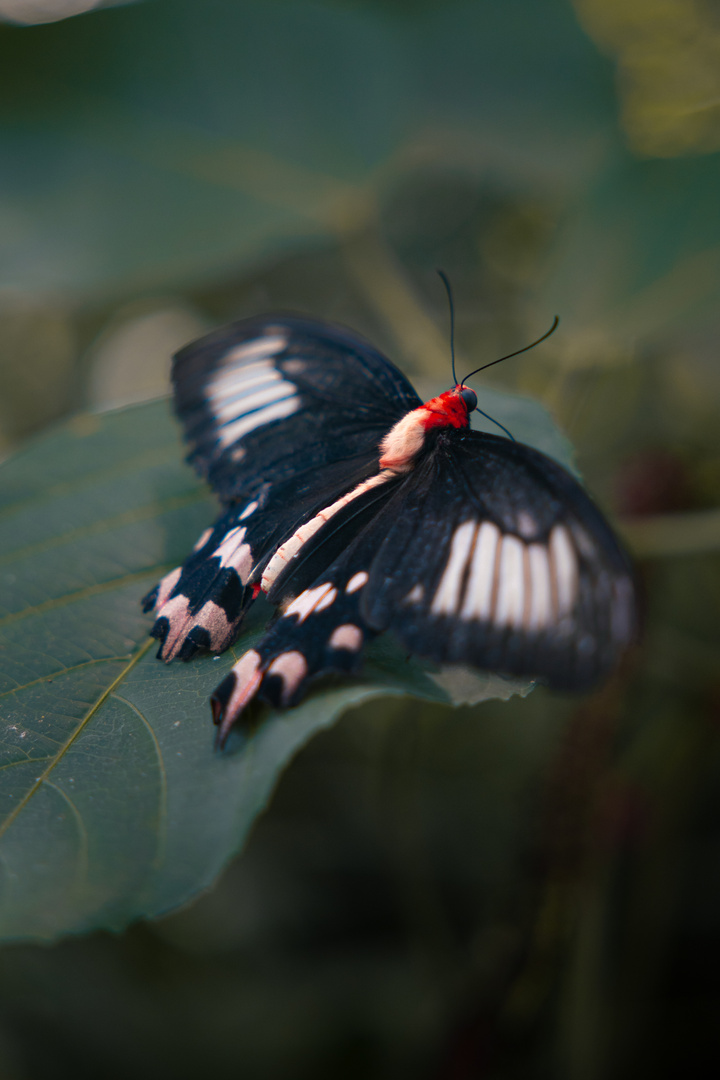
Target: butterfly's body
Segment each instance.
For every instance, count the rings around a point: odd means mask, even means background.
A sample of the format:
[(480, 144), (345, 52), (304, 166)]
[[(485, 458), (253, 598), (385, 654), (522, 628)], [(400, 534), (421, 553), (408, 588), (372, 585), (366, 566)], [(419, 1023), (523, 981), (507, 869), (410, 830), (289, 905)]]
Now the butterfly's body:
[(202, 537), (183, 567), (166, 576), (145, 602), (158, 612), (153, 634), (161, 640), (159, 657), (187, 659), (201, 647), (221, 652), (236, 638), (244, 613), (261, 590), (278, 611), (262, 641), (242, 657), (212, 697), (222, 742), (247, 703), (256, 695), (282, 707), (298, 702), (312, 678), (330, 671), (357, 671), (365, 643), (379, 632), (392, 630), (409, 651), (431, 660), (536, 677), (558, 688), (584, 690), (606, 675), (634, 635), (636, 622), (631, 567), (606, 522), (577, 482), (556, 463), (528, 446), (470, 429), (469, 414), (476, 403), (474, 392), (460, 384), (424, 404), (398, 370), (364, 341), (337, 327), (290, 317), (267, 317), (238, 323), (180, 351), (174, 365), (176, 406), (192, 447), (190, 459), (215, 488), (226, 507), (222, 516)]

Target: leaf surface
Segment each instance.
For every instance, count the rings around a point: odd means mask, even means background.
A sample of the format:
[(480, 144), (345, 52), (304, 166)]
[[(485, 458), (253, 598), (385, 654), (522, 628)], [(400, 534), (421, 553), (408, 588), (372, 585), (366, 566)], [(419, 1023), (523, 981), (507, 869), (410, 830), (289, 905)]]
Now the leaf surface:
[[(280, 772), (305, 741), (352, 706), (379, 695), (406, 694), (437, 701), (478, 701), (527, 691), (527, 685), (497, 676), (452, 677), (405, 657), (390, 639), (381, 638), (371, 647), (362, 680), (321, 684), (300, 707), (284, 713), (259, 708), (255, 725), (232, 736), (227, 754), (213, 753), (208, 697), (241, 653), (255, 641), (270, 610), (258, 604), (240, 641), (221, 658), (201, 657), (188, 664), (160, 665), (147, 638), (150, 619), (141, 613), (139, 599), (168, 568), (180, 562), (214, 514), (212, 499), (184, 464), (176, 428), (163, 401), (97, 416), (85, 415), (34, 443), (0, 469), (2, 599), (0, 603), (0, 813), (0, 933), (4, 939), (51, 937), (100, 927), (118, 929), (138, 917), (158, 915), (180, 905), (210, 885), (231, 856), (239, 850), (255, 817), (266, 805)], [(549, 447), (564, 447), (542, 407), (498, 392), (487, 395), (495, 416), (513, 425), (515, 436)]]

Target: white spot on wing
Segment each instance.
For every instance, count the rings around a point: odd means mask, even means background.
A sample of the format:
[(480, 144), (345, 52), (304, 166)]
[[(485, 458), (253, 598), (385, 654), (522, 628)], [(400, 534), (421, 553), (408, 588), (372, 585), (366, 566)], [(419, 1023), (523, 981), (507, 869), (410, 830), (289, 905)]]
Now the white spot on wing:
[(536, 536), (537, 532), (537, 523), (531, 514), (525, 510), (521, 510), (517, 516), (517, 530), (522, 537), (526, 539), (530, 539)]
[(179, 650), (186, 634), (192, 624), (192, 618), (189, 613), (189, 602), (187, 597), (181, 594), (165, 603), (159, 615), (169, 620), (168, 632), (162, 647), (162, 658), (167, 662), (173, 659)]
[(231, 669), (235, 677), (235, 685), (225, 708), (225, 717), (222, 728), (228, 731), (244, 707), (255, 694), (262, 680), (263, 674), (260, 670), (261, 656), (254, 650), (248, 650)]
[(220, 426), (226, 426), (243, 416), (249, 415), (264, 406), (292, 397), (296, 391), (295, 385), (288, 381), (280, 381), (271, 384), (248, 395), (244, 395), (237, 400), (230, 401), (215, 410), (215, 422)]
[(282, 361), (282, 370), (287, 374), (299, 374), (306, 370), (307, 365), (306, 361), (296, 358), (290, 358)]
[(337, 590), (333, 587), (329, 592), (324, 595), (315, 607), (315, 611), (319, 612), (331, 606), (334, 602), (337, 596)]
[(550, 625), (552, 618), (552, 596), (550, 566), (547, 548), (542, 544), (530, 544), (528, 549), (530, 576), (530, 604), (526, 624), (528, 631), (533, 632), (540, 630)]
[(585, 529), (576, 522), (571, 522), (571, 528), (575, 544), (580, 554), (586, 559), (590, 561), (597, 559), (597, 549), (592, 539)]
[(221, 369), (209, 380), (206, 390), (206, 397), (216, 407), (225, 406), (234, 401), (238, 401), (262, 387), (268, 387), (283, 380), (283, 375), (274, 365), (272, 361), (263, 362), (229, 370)]
[(552, 531), (549, 544), (551, 559), (554, 567), (557, 595), (558, 616), (567, 615), (573, 608), (577, 593), (578, 577), (577, 559), (567, 529), (561, 525), (556, 525)]
[(294, 395), (241, 418), (219, 429), (218, 434), (219, 441), (222, 447), (228, 446), (247, 433), (276, 420), (286, 418), (296, 411), (300, 405), (300, 400), (298, 396)]
[(413, 604), (421, 602), (424, 596), (424, 586), (419, 583), (412, 588), (403, 601), (406, 604)]
[(498, 573), (498, 592), (494, 618), (496, 625), (513, 627), (521, 625), (524, 611), (524, 572), (523, 563), (524, 545), (517, 537), (510, 535), (503, 536), (499, 557), (500, 561)]
[(178, 567), (164, 577), (159, 584), (158, 593), (155, 605), (156, 610), (160, 610), (166, 602), (168, 597), (179, 580), (182, 572), (182, 568)]
[(268, 335), (242, 343), (234, 347), (223, 357), (222, 364), (226, 366), (245, 363), (255, 358), (273, 356), (282, 351), (287, 345), (287, 336), (278, 334), (276, 335)]
[(207, 601), (192, 621), (192, 625), (205, 628), (210, 636), (210, 650), (217, 652), (225, 648), (233, 628), (233, 624), (229, 621), (223, 608), (211, 601)]
[(467, 562), (477, 530), (477, 523), (473, 521), (467, 521), (456, 529), (452, 539), (449, 558), (439, 585), (432, 602), (431, 609), (432, 613), (437, 615), (446, 614), (454, 614), (459, 606), (460, 591)]
[(268, 667), (266, 674), (280, 676), (283, 682), (283, 688), (281, 696), (282, 704), (286, 705), (292, 697), (300, 684), (307, 674), (308, 666), (304, 656), (298, 651), (293, 650), (279, 655)]
[(501, 531), (492, 522), (486, 521), (480, 526), (473, 555), (470, 574), (466, 590), (461, 616), (468, 619), (490, 620), (496, 568), (497, 549)]
[(364, 586), (368, 580), (368, 573), (364, 571), (360, 571), (352, 576), (346, 586), (346, 593), (351, 594)]
[(213, 557), (219, 557), (221, 567), (231, 567), (235, 569), (244, 585), (246, 584), (252, 565), (252, 555), (250, 546), (244, 542), (246, 527), (238, 526), (228, 532), (218, 547), (213, 553)]
[(238, 520), (243, 521), (254, 513), (258, 506), (258, 501), (253, 501), (248, 504), (240, 515)]
[(329, 647), (333, 649), (346, 650), (355, 652), (359, 650), (363, 641), (363, 634), (359, 627), (353, 624), (348, 623), (337, 627), (333, 632), (329, 640)]
[(337, 594), (331, 582), (326, 582), (315, 588), (306, 590), (290, 603), (284, 613), (284, 618), (293, 615), (298, 615), (298, 623), (302, 623), (314, 610), (329, 606), (334, 600)]
[(202, 534), (194, 546), (192, 551), (196, 552), (198, 551), (203, 547), (204, 547), (211, 535), (213, 530), (211, 528), (207, 528)]

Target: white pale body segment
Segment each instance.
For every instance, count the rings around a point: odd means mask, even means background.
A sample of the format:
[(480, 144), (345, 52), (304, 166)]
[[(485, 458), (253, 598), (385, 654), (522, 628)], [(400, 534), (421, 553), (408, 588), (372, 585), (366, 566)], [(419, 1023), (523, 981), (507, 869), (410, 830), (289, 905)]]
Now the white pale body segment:
[(306, 590), (291, 602), (283, 613), (283, 617), (298, 615), (298, 623), (302, 623), (312, 612), (319, 612), (330, 606), (335, 600), (337, 596), (337, 590), (329, 581), (315, 588)]
[(261, 587), (264, 592), (268, 592), (289, 561), (298, 555), (303, 546), (327, 521), (344, 507), (365, 492), (386, 482), (392, 477), (393, 473), (388, 470), (380, 473), (360, 483), (348, 493), (326, 508), (322, 510), (313, 518), (300, 527), (287, 541), (279, 547), (268, 563), (262, 576)]
[(426, 437), (426, 429), (425, 424), (430, 414), (426, 408), (420, 407), (411, 411), (395, 424), (383, 439), (380, 445), (380, 468), (390, 469), (397, 473), (409, 471), (412, 467), (413, 460), (423, 445)]
[(346, 650), (356, 652), (361, 648), (363, 641), (363, 634), (359, 627), (353, 624), (348, 623), (336, 627), (331, 636), (328, 643), (330, 648), (340, 650)]
[(252, 567), (252, 555), (250, 546), (244, 542), (246, 527), (238, 526), (229, 531), (213, 554), (214, 557), (219, 557), (221, 567), (232, 567), (237, 572), (243, 585), (247, 583)]
[(496, 626), (523, 629), (528, 632), (537, 632), (553, 625), (571, 613), (577, 599), (579, 584), (578, 560), (568, 530), (564, 525), (556, 525), (551, 532), (548, 544), (534, 543), (528, 544), (513, 534), (503, 535), (495, 523), (467, 521), (458, 526), (451, 540), (449, 557), (431, 604), (431, 613), (437, 615), (458, 615), (463, 619), (491, 622)]

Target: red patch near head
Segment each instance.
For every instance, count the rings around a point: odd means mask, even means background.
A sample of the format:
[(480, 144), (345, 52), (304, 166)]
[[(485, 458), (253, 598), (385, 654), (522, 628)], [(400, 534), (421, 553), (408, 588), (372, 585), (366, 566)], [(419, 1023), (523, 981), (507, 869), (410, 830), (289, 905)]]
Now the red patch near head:
[(460, 388), (456, 387), (441, 394), (425, 403), (422, 408), (428, 413), (427, 418), (423, 418), (423, 427), (427, 430), (438, 427), (449, 426), (456, 428), (464, 428), (469, 426), (469, 415), (467, 407), (459, 392)]

